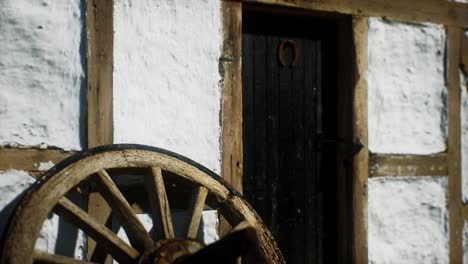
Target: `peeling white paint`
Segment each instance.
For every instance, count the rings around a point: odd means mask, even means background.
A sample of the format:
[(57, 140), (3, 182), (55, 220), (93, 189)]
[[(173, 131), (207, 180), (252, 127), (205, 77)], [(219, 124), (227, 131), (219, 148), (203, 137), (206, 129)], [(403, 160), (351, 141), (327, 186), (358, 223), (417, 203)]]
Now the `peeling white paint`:
[(446, 94), (447, 90), (444, 83), (444, 64), (445, 32), (442, 26), (427, 23), (423, 24), (409, 24), (372, 18), (369, 21), (368, 48), (369, 61), (368, 66), (369, 148), (373, 153), (428, 154), (441, 152), (446, 150)]
[(216, 172), (220, 172), (220, 113), (221, 93), (219, 85), (220, 79), (218, 65), (220, 55), (221, 35), (220, 1), (216, 0), (193, 1), (187, 0), (163, 0), (159, 1), (147, 0), (136, 1), (116, 0), (114, 8), (114, 105), (114, 142), (119, 143), (138, 143), (162, 147), (189, 157)]
[(47, 161), (49, 162), (43, 162), (39, 163), (38, 170), (43, 171), (49, 170), (51, 168), (55, 165), (52, 161)]
[(68, 150), (81, 150), (80, 123), (84, 117), (79, 114), (84, 110), (84, 102), (80, 97), (84, 96), (85, 91), (84, 54), (84, 8), (81, 0), (2, 0), (0, 4), (0, 49), (2, 53), (0, 60), (0, 145), (11, 145), (40, 146), (45, 144), (62, 148)]
[(447, 197), (447, 177), (379, 177), (369, 179), (368, 188), (369, 195), (368, 212), (368, 236), (369, 262), (382, 264), (399, 263), (448, 263), (448, 220)]

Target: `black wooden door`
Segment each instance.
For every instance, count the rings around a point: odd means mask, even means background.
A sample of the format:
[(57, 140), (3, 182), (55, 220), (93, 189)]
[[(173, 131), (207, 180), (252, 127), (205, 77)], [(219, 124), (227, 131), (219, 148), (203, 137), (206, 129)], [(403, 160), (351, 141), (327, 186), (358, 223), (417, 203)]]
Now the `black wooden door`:
[(318, 139), (322, 132), (323, 117), (322, 104), (322, 72), (324, 45), (323, 34), (311, 33), (313, 27), (304, 27), (302, 20), (273, 18), (256, 14), (244, 18), (243, 27), (243, 132), (244, 154), (244, 194), (269, 227), (279, 244), (287, 263), (324, 263), (324, 237), (327, 236), (324, 226), (325, 216), (325, 191), (321, 175), (322, 153), (318, 145)]

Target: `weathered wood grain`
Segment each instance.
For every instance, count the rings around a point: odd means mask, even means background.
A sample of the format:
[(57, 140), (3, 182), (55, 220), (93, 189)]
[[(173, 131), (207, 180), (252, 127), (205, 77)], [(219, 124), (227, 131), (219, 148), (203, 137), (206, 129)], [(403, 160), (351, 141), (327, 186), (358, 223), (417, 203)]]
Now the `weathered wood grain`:
[(369, 157), (369, 170), (370, 172), (369, 177), (391, 176), (448, 176), (447, 157), (446, 153), (441, 154), (424, 156), (420, 155), (386, 155), (380, 154), (378, 155), (374, 154)]
[(157, 233), (158, 238), (164, 239), (170, 239), (174, 238), (174, 232), (171, 214), (170, 207), (166, 192), (162, 175), (161, 168), (159, 167), (152, 167), (151, 170), (151, 174), (145, 176), (145, 186), (150, 199), (151, 211), (152, 218), (155, 223), (159, 222), (161, 226), (156, 230), (162, 232), (163, 236)]
[(360, 142), (363, 146), (360, 152), (355, 155), (353, 159), (353, 177), (352, 181), (353, 211), (353, 236), (352, 263), (368, 263), (367, 220), (367, 204), (368, 198), (367, 185), (369, 168), (368, 165), (368, 144), (367, 87), (367, 79), (366, 74), (368, 66), (367, 59), (367, 42), (368, 18), (355, 16), (352, 21), (355, 52), (356, 73), (353, 101), (353, 142)]
[(237, 191), (242, 192), (243, 157), (242, 134), (242, 81), (241, 77), (242, 35), (242, 3), (238, 1), (223, 0), (221, 3), (222, 25), (222, 45), (221, 49), (222, 53), (220, 60), (220, 74), (222, 77), (222, 111), (221, 115), (222, 135), (222, 147), (221, 176), (233, 186)]
[(87, 139), (88, 147), (93, 147), (112, 143), (113, 139), (113, 59), (113, 0), (86, 0), (87, 49), (86, 52), (87, 77)]
[(23, 170), (31, 172), (43, 172), (44, 170), (39, 168), (40, 163), (52, 162), (52, 163), (56, 164), (75, 153), (74, 151), (66, 151), (51, 149), (35, 149), (13, 148), (0, 148), (0, 170), (9, 170), (13, 169), (18, 170)]
[(186, 234), (187, 234), (187, 237), (192, 238), (196, 238), (197, 233), (205, 204), (205, 201), (208, 193), (208, 189), (202, 186), (199, 186), (195, 191), (193, 199), (192, 199), (189, 211), (190, 215), (191, 215)]
[(71, 201), (64, 197), (62, 197), (55, 207), (54, 211), (59, 215), (82, 230), (88, 235), (97, 241), (101, 245), (102, 245), (120, 262), (125, 263), (134, 260), (139, 256), (138, 252), (123, 241), (119, 237), (106, 227), (98, 222), (83, 210), (72, 203)]
[(447, 33), (448, 41), (448, 153), (447, 157), (448, 175), (449, 175), (448, 182), (449, 218), (449, 259), (450, 263), (463, 263), (462, 240), (463, 221), (462, 216), (461, 169), (461, 133), (460, 110), (460, 80), (459, 73), (461, 42), (462, 31), (458, 28), (448, 27)]
[(152, 247), (153, 242), (143, 225), (139, 220), (130, 205), (105, 170), (100, 170), (98, 173), (98, 180), (96, 181), (99, 192), (104, 198), (110, 206), (121, 224), (125, 230), (132, 245), (141, 252)]

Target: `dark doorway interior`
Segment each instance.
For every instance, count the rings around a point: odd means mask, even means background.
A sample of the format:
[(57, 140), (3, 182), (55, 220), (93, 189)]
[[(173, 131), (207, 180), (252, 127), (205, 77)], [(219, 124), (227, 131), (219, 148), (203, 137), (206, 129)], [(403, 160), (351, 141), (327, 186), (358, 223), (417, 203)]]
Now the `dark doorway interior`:
[(339, 90), (338, 72), (338, 39), (339, 27), (335, 19), (266, 12), (255, 10), (243, 10), (243, 59), (242, 63), (243, 85), (243, 130), (244, 164), (243, 184), (244, 194), (268, 226), (278, 242), (287, 263), (338, 263), (340, 258), (339, 240), (340, 238), (338, 225), (344, 223), (337, 218), (344, 216), (338, 212), (347, 206), (340, 205), (338, 176), (341, 164), (338, 143), (340, 122), (339, 118), (348, 118), (339, 114), (342, 94)]

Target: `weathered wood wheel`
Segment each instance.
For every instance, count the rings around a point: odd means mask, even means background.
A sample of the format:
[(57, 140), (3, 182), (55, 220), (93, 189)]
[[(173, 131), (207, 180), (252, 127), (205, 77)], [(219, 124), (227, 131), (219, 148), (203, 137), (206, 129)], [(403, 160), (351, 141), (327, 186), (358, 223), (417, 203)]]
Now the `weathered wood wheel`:
[[(88, 150), (75, 155), (65, 160), (44, 174), (30, 189), (22, 199), (10, 223), (4, 242), (2, 257), (2, 263), (22, 264), (27, 263), (79, 263), (104, 262), (105, 258), (98, 258), (98, 249), (110, 255), (120, 263), (235, 263), (240, 256), (254, 259), (255, 263), (284, 263), (284, 260), (273, 238), (256, 213), (244, 199), (218, 176), (204, 167), (186, 158), (171, 152), (157, 148), (139, 145), (111, 145)], [(94, 252), (88, 253), (89, 259), (81, 260), (36, 250), (35, 245), (42, 226), (48, 215), (52, 212), (74, 225), (96, 242)], [(84, 195), (99, 192), (112, 210), (107, 219), (116, 219), (125, 231), (130, 243), (124, 241), (104, 223), (99, 222), (67, 197), (72, 192), (78, 192)], [(232, 229), (219, 240), (207, 246), (195, 239), (203, 211), (205, 207), (218, 211), (218, 215), (226, 219)], [(175, 206), (187, 209), (191, 214), (185, 226), (184, 235), (175, 238), (169, 201)], [(144, 188), (140, 188), (136, 196), (124, 195), (123, 188), (115, 181), (130, 174), (141, 177)], [(151, 233), (147, 231), (136, 215), (137, 210), (149, 212), (154, 224)]]

